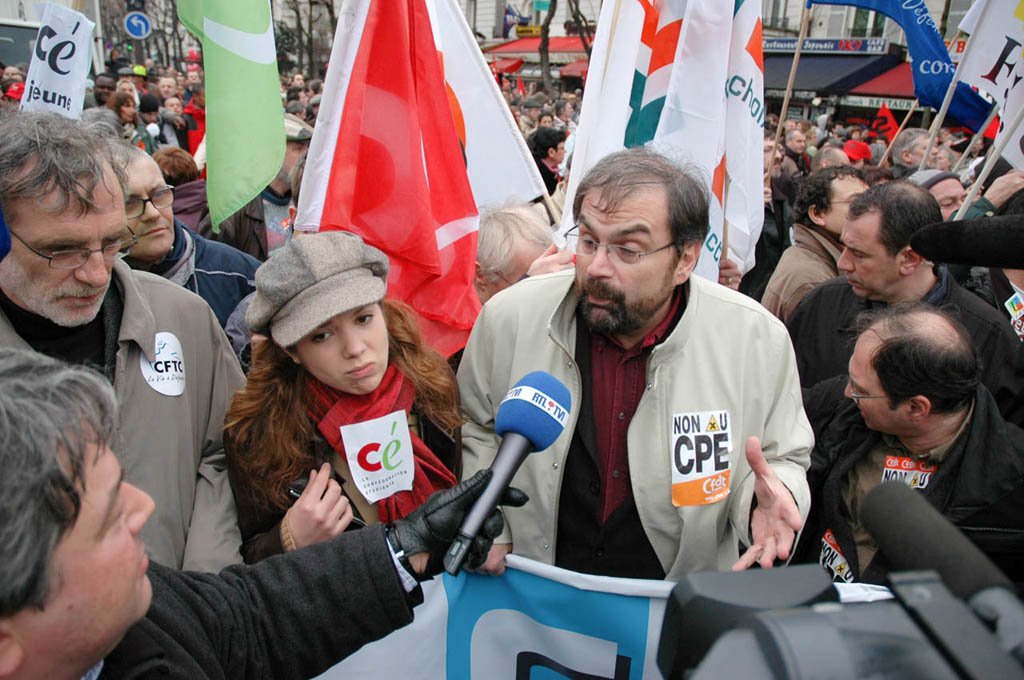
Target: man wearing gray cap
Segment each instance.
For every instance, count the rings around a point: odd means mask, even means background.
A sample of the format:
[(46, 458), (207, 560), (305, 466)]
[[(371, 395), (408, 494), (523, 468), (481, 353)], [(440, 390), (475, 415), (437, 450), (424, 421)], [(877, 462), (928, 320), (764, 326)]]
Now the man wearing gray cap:
[(213, 231), (210, 215), (207, 211), (200, 220), (198, 230), (203, 237), (230, 245), (262, 261), (290, 240), (291, 222), (288, 209), (291, 196), (289, 178), (294, 166), (308, 149), (314, 128), (293, 114), (284, 114), (286, 145), (284, 161), (276, 177), (260, 194), (220, 224), (219, 234)]

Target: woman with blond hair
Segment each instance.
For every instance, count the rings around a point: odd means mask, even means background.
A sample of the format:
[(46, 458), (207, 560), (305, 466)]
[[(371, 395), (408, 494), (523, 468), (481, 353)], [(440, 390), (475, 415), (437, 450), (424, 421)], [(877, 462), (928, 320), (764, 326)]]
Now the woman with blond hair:
[(389, 262), (382, 252), (367, 245), (355, 234), (335, 230), (293, 238), (256, 271), (256, 294), (245, 316), (252, 333), (268, 336), (254, 343), (253, 362), (246, 387), (236, 394), (226, 418), (225, 445), (243, 541), (242, 555), (247, 563), (333, 537), (350, 526), (392, 521), (408, 514), (436, 490), (455, 485), (459, 471), (461, 419), (454, 376), (444, 357), (421, 341), (414, 312), (404, 304), (384, 297)]

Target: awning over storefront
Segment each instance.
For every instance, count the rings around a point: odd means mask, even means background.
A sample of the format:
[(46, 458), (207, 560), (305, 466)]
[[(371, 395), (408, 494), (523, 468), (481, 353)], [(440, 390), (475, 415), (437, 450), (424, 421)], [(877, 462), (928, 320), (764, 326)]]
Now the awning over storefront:
[(902, 63), (874, 78), (850, 90), (850, 94), (856, 95), (890, 97), (914, 99), (912, 68), (910, 63)]
[(559, 72), (559, 76), (562, 78), (569, 77), (582, 78), (586, 78), (589, 65), (589, 59), (578, 59), (562, 67)]
[(522, 59), (500, 58), (494, 61), (492, 67), (494, 72), (502, 74), (509, 74), (517, 72), (523, 66), (524, 60)]
[[(813, 91), (818, 93), (847, 92), (902, 63), (902, 57), (890, 54), (875, 56), (827, 56), (810, 54), (801, 56), (798, 66), (794, 86), (794, 90)], [(785, 90), (792, 62), (792, 54), (766, 54), (764, 58), (764, 86), (766, 90)]]
[[(499, 56), (507, 58), (521, 58), (536, 61), (538, 57), (540, 42), (540, 37), (530, 37), (517, 39), (488, 48), (484, 50), (485, 54)], [(573, 36), (567, 37), (553, 37), (549, 39), (549, 56), (554, 63), (567, 63), (579, 58), (586, 58), (586, 52), (583, 47), (580, 37)]]

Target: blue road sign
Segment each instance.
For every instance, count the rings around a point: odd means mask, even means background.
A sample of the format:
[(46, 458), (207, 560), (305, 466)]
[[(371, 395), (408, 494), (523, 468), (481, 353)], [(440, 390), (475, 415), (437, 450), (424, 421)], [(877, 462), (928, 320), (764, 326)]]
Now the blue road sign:
[(124, 21), (124, 27), (129, 36), (136, 39), (145, 39), (152, 33), (152, 25), (150, 20), (143, 12), (134, 11), (126, 14)]

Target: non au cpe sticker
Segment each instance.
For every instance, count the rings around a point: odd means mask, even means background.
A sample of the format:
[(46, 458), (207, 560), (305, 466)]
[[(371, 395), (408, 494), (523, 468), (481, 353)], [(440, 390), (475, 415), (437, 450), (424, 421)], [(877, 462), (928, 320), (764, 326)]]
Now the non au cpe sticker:
[(881, 482), (898, 481), (906, 484), (912, 488), (923, 489), (927, 487), (933, 473), (937, 470), (937, 466), (928, 463), (922, 460), (917, 460), (907, 457), (887, 456)]
[(414, 475), (414, 458), (406, 411), (399, 410), (382, 417), (341, 427), (340, 431), (353, 481), (368, 502), (375, 503), (400, 491), (412, 490)]
[(672, 502), (676, 507), (705, 505), (718, 502), (729, 496), (730, 458), (732, 447), (729, 412), (724, 410), (673, 414), (670, 427), (672, 487)]
[(147, 383), (157, 392), (169, 396), (180, 396), (184, 391), (186, 378), (184, 356), (180, 341), (172, 332), (158, 332), (155, 336), (155, 359), (151, 362), (147, 359), (145, 354), (140, 354), (140, 370)]
[(833, 532), (829, 529), (824, 534), (821, 541), (821, 550), (819, 556), (819, 562), (834, 581), (839, 581), (850, 583), (854, 580), (852, 571), (838, 544)]

